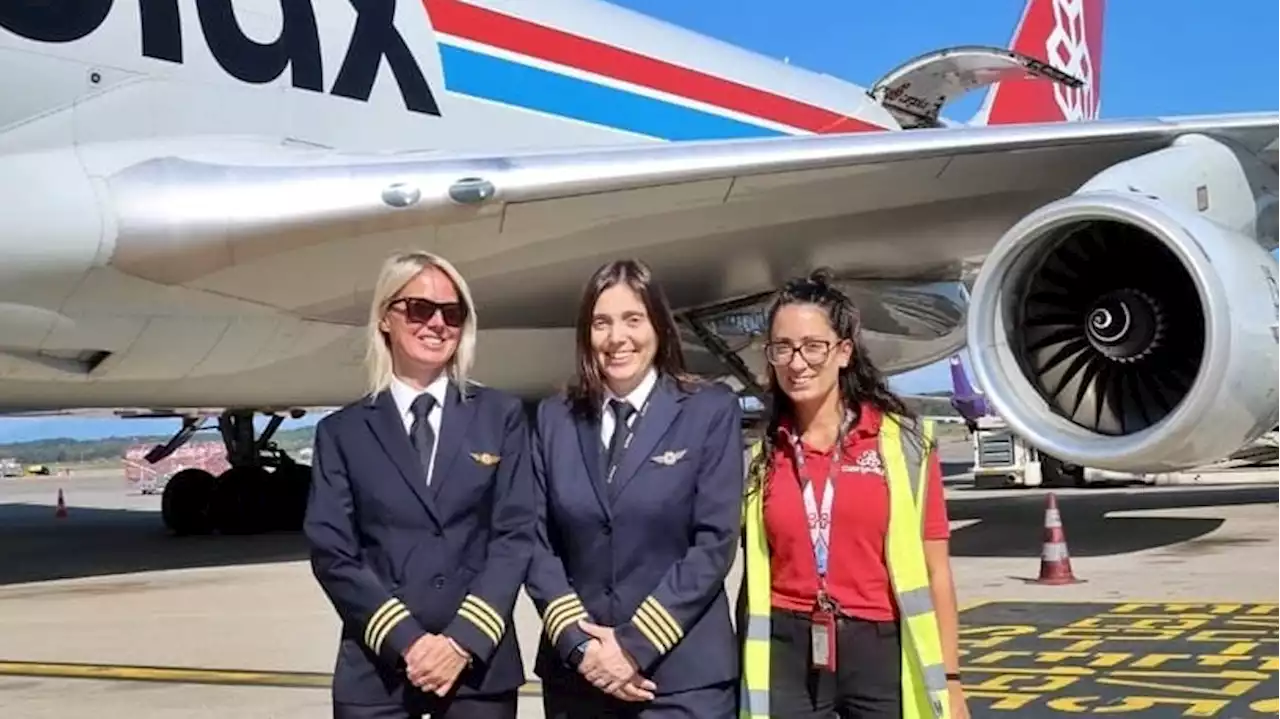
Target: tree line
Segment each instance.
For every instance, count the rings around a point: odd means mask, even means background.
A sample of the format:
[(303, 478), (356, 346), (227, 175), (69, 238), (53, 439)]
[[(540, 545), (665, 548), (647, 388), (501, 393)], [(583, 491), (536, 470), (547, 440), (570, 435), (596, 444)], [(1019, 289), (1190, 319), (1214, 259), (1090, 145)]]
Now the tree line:
[[(153, 445), (166, 443), (172, 435), (143, 435), (84, 440), (57, 438), (0, 444), (0, 459), (13, 458), (23, 465), (76, 463), (120, 459), (130, 447), (140, 444)], [(277, 431), (272, 438), (276, 445), (287, 452), (295, 453), (300, 449), (311, 446), (314, 434), (314, 426), (308, 426)], [(191, 442), (220, 441), (215, 433), (209, 436), (197, 435)]]
[[(110, 460), (122, 458), (127, 449), (138, 444), (154, 445), (166, 443), (171, 435), (137, 435), (131, 436), (84, 440), (68, 438), (56, 438), (4, 444), (0, 442), (0, 459), (13, 458), (22, 464), (64, 464)], [(311, 446), (314, 435), (314, 425), (275, 432), (273, 440), (279, 448), (296, 456), (297, 451)], [(927, 407), (913, 398), (907, 397), (903, 399), (911, 409), (919, 413), (935, 412), (947, 415), (956, 415), (950, 407)], [(198, 435), (192, 441), (217, 441), (217, 433), (211, 433), (207, 436)]]

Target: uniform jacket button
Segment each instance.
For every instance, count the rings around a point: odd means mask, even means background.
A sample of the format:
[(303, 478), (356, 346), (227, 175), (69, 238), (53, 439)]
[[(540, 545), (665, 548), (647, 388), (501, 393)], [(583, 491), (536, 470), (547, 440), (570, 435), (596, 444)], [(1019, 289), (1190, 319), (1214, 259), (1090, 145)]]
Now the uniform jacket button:
[(439, 589), (444, 587), (446, 582), (445, 577), (441, 575), (437, 575), (434, 579), (433, 583), (435, 588)]

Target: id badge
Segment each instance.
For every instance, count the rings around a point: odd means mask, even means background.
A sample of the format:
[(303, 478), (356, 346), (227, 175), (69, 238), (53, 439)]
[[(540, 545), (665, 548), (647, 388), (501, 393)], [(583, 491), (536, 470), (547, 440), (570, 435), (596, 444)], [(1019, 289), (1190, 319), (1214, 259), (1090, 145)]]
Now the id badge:
[(817, 612), (812, 616), (811, 633), (811, 649), (812, 663), (815, 668), (826, 671), (834, 672), (836, 667), (836, 630), (834, 614), (827, 612)]

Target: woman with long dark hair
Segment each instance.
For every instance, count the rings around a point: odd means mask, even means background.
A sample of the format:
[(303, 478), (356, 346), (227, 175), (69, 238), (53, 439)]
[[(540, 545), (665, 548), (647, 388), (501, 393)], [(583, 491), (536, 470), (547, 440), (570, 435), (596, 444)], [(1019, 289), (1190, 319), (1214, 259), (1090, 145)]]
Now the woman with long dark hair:
[(738, 630), (743, 641), (743, 716), (781, 719), (967, 717), (958, 675), (957, 612), (948, 551), (949, 528), (931, 423), (919, 421), (888, 387), (861, 345), (859, 311), (824, 269), (786, 284), (768, 311), (766, 354), (771, 392), (766, 432), (753, 450), (744, 517), (745, 570)]
[(602, 265), (587, 282), (577, 320), (577, 377), (567, 394), (548, 399), (539, 406), (533, 452), (538, 535), (525, 585), (545, 625), (534, 668), (543, 681), (544, 713), (551, 719), (593, 719), (603, 717), (731, 719), (737, 704), (738, 656), (724, 580), (733, 560), (741, 526), (744, 468), (741, 409), (735, 394), (723, 385), (695, 381), (686, 375), (676, 326), (664, 296), (645, 265), (633, 259)]

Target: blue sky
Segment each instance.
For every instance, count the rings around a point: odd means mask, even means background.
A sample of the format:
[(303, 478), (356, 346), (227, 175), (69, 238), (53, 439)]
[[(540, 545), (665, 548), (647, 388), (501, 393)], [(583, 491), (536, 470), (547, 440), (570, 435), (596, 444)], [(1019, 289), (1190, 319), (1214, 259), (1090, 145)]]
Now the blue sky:
[[(1277, 27), (1280, 23), (1280, 6), (1273, 0), (1109, 0), (1105, 22), (1102, 97), (1103, 118), (1269, 110), (1280, 108)], [(899, 63), (923, 52), (961, 44), (1007, 46), (1025, 0), (983, 0), (961, 3), (950, 0), (915, 0), (911, 2), (815, 0), (799, 5), (766, 0), (617, 0), (618, 4), (797, 65), (867, 85)], [(64, 436), (88, 438), (173, 432), (174, 420), (40, 419), (0, 419), (0, 442)], [(893, 378), (897, 390), (912, 393), (948, 388), (949, 377), (945, 362)], [(981, 98), (977, 93), (945, 109), (948, 116), (965, 121), (977, 109)]]

